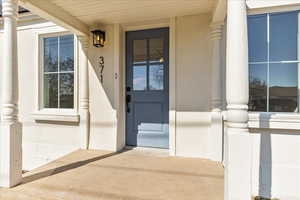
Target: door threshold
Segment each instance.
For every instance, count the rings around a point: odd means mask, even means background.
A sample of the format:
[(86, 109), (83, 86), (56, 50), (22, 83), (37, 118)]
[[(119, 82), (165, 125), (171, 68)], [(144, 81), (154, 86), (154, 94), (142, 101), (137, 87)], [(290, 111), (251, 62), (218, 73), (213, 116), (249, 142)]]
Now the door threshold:
[(126, 146), (125, 149), (130, 151), (130, 153), (142, 155), (156, 156), (163, 157), (168, 157), (169, 155), (169, 149), (156, 148), (148, 147), (142, 147), (130, 146)]

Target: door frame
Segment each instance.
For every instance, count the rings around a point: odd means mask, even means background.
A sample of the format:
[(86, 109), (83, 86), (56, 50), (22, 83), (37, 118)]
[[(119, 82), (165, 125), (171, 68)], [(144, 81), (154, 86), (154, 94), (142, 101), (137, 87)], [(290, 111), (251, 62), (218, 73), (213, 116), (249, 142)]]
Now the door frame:
[[(139, 24), (127, 24), (123, 25), (117, 24), (114, 25), (114, 57), (115, 65), (114, 63), (115, 85), (115, 94), (114, 99), (116, 111), (117, 121), (116, 129), (117, 139), (117, 146), (116, 151), (120, 150), (125, 147), (126, 143), (126, 115), (125, 108), (126, 104), (125, 100), (126, 88), (126, 31), (134, 31), (151, 29), (167, 27), (169, 28), (169, 150), (169, 155), (174, 156), (176, 155), (176, 17), (173, 17), (165, 20), (157, 20), (154, 22), (143, 22)], [(120, 101), (119, 94), (120, 91), (123, 97)], [(120, 73), (122, 75), (121, 80), (117, 78)]]

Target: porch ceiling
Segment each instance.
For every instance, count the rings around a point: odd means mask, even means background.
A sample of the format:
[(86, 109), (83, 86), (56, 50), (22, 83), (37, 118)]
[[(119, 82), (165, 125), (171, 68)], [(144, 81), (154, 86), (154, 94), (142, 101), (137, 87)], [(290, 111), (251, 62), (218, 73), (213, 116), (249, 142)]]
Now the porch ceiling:
[(171, 17), (174, 16), (178, 16), (212, 12), (215, 4), (216, 0), (112, 0), (47, 0), (50, 2), (61, 8), (87, 25), (90, 26), (97, 24), (127, 23), (149, 20), (153, 20)]

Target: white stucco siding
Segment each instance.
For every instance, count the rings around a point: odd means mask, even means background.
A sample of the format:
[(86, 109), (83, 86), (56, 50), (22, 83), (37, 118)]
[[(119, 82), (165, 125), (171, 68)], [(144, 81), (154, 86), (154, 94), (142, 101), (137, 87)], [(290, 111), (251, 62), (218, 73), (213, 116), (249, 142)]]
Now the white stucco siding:
[(176, 135), (176, 154), (177, 156), (205, 158), (209, 159), (210, 153), (210, 144), (209, 140), (210, 126), (210, 112), (177, 112), (177, 116), (176, 127), (177, 128)]
[(254, 130), (251, 134), (252, 140), (252, 150), (253, 154), (252, 156), (253, 160), (252, 173), (252, 189), (254, 196), (258, 195), (275, 198), (284, 199), (299, 200), (300, 198), (299, 192), (300, 184), (300, 131), (282, 130)]
[(211, 74), (210, 61), (211, 57), (210, 52), (210, 40), (209, 36), (210, 30), (210, 22), (211, 16), (207, 14), (201, 14), (203, 15), (186, 16), (177, 18), (176, 31), (176, 60), (177, 64), (176, 75), (177, 94), (176, 99), (176, 106), (178, 111), (195, 111), (202, 112), (209, 111), (210, 106), (211, 86), (210, 84), (211, 80)]
[[(116, 150), (116, 126), (117, 122), (116, 113), (116, 109), (114, 103), (114, 59), (114, 25), (108, 25), (104, 27), (106, 34), (107, 41), (106, 39), (105, 47), (101, 48), (96, 48), (91, 45), (89, 49), (90, 74), (89, 78), (90, 82), (90, 106), (91, 118), (90, 141), (90, 148), (93, 149)], [(103, 83), (101, 83), (100, 78), (100, 74), (99, 57), (101, 56), (105, 57), (104, 58)]]
[(176, 26), (176, 61), (177, 65), (176, 70), (176, 129), (176, 155), (183, 156), (209, 158), (209, 139), (210, 117), (209, 108), (210, 110), (211, 84), (211, 74), (210, 61), (211, 57), (210, 52), (210, 41), (209, 37), (210, 29), (210, 22), (211, 16), (207, 14), (203, 14), (199, 15), (179, 17), (178, 16)]

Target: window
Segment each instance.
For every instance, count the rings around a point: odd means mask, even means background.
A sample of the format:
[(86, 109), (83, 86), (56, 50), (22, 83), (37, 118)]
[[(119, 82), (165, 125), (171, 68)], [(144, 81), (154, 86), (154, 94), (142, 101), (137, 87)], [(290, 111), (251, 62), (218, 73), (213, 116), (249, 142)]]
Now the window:
[(298, 106), (299, 102), (298, 85), (298, 70), (299, 66), (298, 45), (298, 19), (299, 11), (296, 12), (274, 13), (250, 16), (248, 18), (249, 53), (249, 78), (250, 84), (249, 93), (249, 111), (270, 112), (299, 112)]
[(41, 37), (42, 47), (42, 79), (43, 83), (42, 90), (43, 97), (42, 98), (42, 107), (49, 109), (74, 109), (74, 35), (62, 35), (51, 37)]

